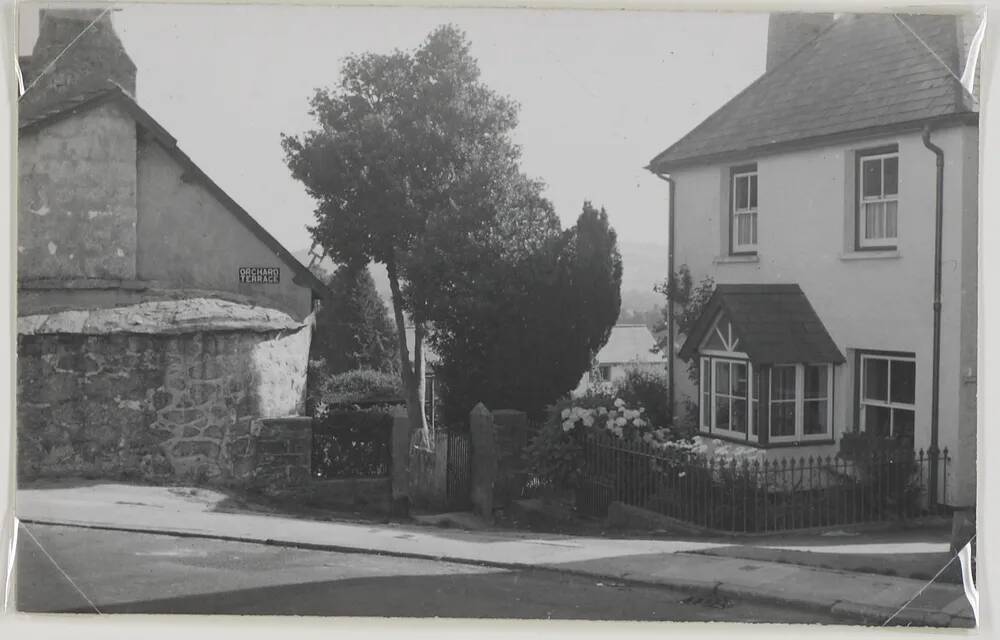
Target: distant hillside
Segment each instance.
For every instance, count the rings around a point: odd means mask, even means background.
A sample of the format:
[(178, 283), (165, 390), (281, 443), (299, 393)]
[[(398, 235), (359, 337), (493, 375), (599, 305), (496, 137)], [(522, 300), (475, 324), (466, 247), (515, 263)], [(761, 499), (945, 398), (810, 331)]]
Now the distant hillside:
[(653, 291), (654, 285), (663, 281), (667, 275), (667, 248), (663, 245), (620, 241), (619, 246), (623, 264), (623, 276), (621, 290), (623, 311), (641, 311), (664, 305), (664, 296)]
[[(663, 245), (622, 241), (618, 243), (623, 262), (622, 299), (622, 312), (649, 310), (664, 304), (663, 295), (653, 292), (653, 286), (663, 280), (667, 273), (667, 248)], [(390, 290), (387, 275), (382, 265), (372, 265), (371, 270), (377, 290), (388, 306), (390, 299)], [(304, 264), (308, 264), (308, 249), (303, 249), (292, 253)], [(329, 272), (334, 269), (333, 263), (328, 259), (320, 265)]]

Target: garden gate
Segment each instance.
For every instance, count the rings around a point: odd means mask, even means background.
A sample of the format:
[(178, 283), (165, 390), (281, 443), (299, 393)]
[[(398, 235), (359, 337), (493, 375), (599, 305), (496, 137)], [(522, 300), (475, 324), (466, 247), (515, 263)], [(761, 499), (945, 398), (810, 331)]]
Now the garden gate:
[(472, 508), (471, 492), (472, 482), (472, 470), (471, 441), (468, 433), (449, 430), (447, 441), (447, 501), (449, 509), (466, 511)]

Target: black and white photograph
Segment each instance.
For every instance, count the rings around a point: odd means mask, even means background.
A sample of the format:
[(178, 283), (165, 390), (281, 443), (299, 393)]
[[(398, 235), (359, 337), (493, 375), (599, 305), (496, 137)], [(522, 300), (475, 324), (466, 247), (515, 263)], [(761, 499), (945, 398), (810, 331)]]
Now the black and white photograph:
[(980, 619), (976, 548), (981, 395), (980, 77), (988, 31), (986, 9), (970, 5), (817, 13), (794, 7), (676, 10), (24, 2), (16, 6), (13, 222), (15, 403), (13, 432), (12, 609), (23, 614), (155, 614), (683, 622), (976, 629)]

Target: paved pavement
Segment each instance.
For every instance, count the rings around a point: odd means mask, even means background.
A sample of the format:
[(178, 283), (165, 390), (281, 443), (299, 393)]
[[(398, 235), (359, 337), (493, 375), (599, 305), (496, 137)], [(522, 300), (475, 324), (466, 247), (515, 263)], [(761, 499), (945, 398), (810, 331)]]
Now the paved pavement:
[(818, 614), (765, 603), (727, 599), (698, 599), (680, 591), (641, 585), (631, 585), (546, 570), (511, 570), (438, 561), (289, 548), (246, 543), (47, 525), (21, 524), (17, 558), (17, 609), (37, 612), (311, 615), (337, 616), (486, 618), (834, 623), (843, 621), (831, 614)]
[(263, 515), (212, 511), (225, 496), (212, 491), (106, 484), (66, 488), (22, 489), (16, 495), (16, 513), (21, 520), (37, 523), (66, 524), (142, 532), (159, 532), (243, 542), (263, 542), (280, 546), (368, 553), (479, 564), (510, 569), (541, 568), (592, 577), (702, 591), (709, 590), (735, 598), (752, 598), (825, 612), (879, 625), (891, 618), (893, 623), (927, 626), (970, 626), (975, 622), (961, 587), (902, 578), (836, 571), (745, 559), (701, 555), (689, 553), (725, 545), (713, 542), (592, 538), (557, 535), (429, 529), (425, 527), (310, 521)]

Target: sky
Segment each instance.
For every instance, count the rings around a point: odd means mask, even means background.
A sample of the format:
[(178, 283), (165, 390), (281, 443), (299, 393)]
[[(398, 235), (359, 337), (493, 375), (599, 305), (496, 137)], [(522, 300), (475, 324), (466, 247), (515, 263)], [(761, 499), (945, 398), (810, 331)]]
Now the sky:
[[(312, 244), (305, 226), (313, 221), (314, 202), (288, 172), (280, 145), (280, 133), (299, 134), (312, 127), (307, 101), (316, 88), (335, 85), (343, 58), (350, 53), (414, 49), (437, 24), (453, 23), (466, 32), (486, 84), (520, 103), (520, 123), (514, 136), (523, 149), (522, 170), (547, 184), (546, 192), (566, 227), (574, 223), (586, 199), (605, 208), (622, 241), (666, 245), (667, 185), (643, 169), (646, 163), (750, 83), (764, 70), (767, 15), (629, 11), (393, 8), (286, 6), (119, 5), (112, 22), (138, 69), (137, 101), (177, 139), (179, 145), (198, 165), (292, 252)], [(37, 35), (37, 11), (22, 10), (19, 53), (29, 53)]]

